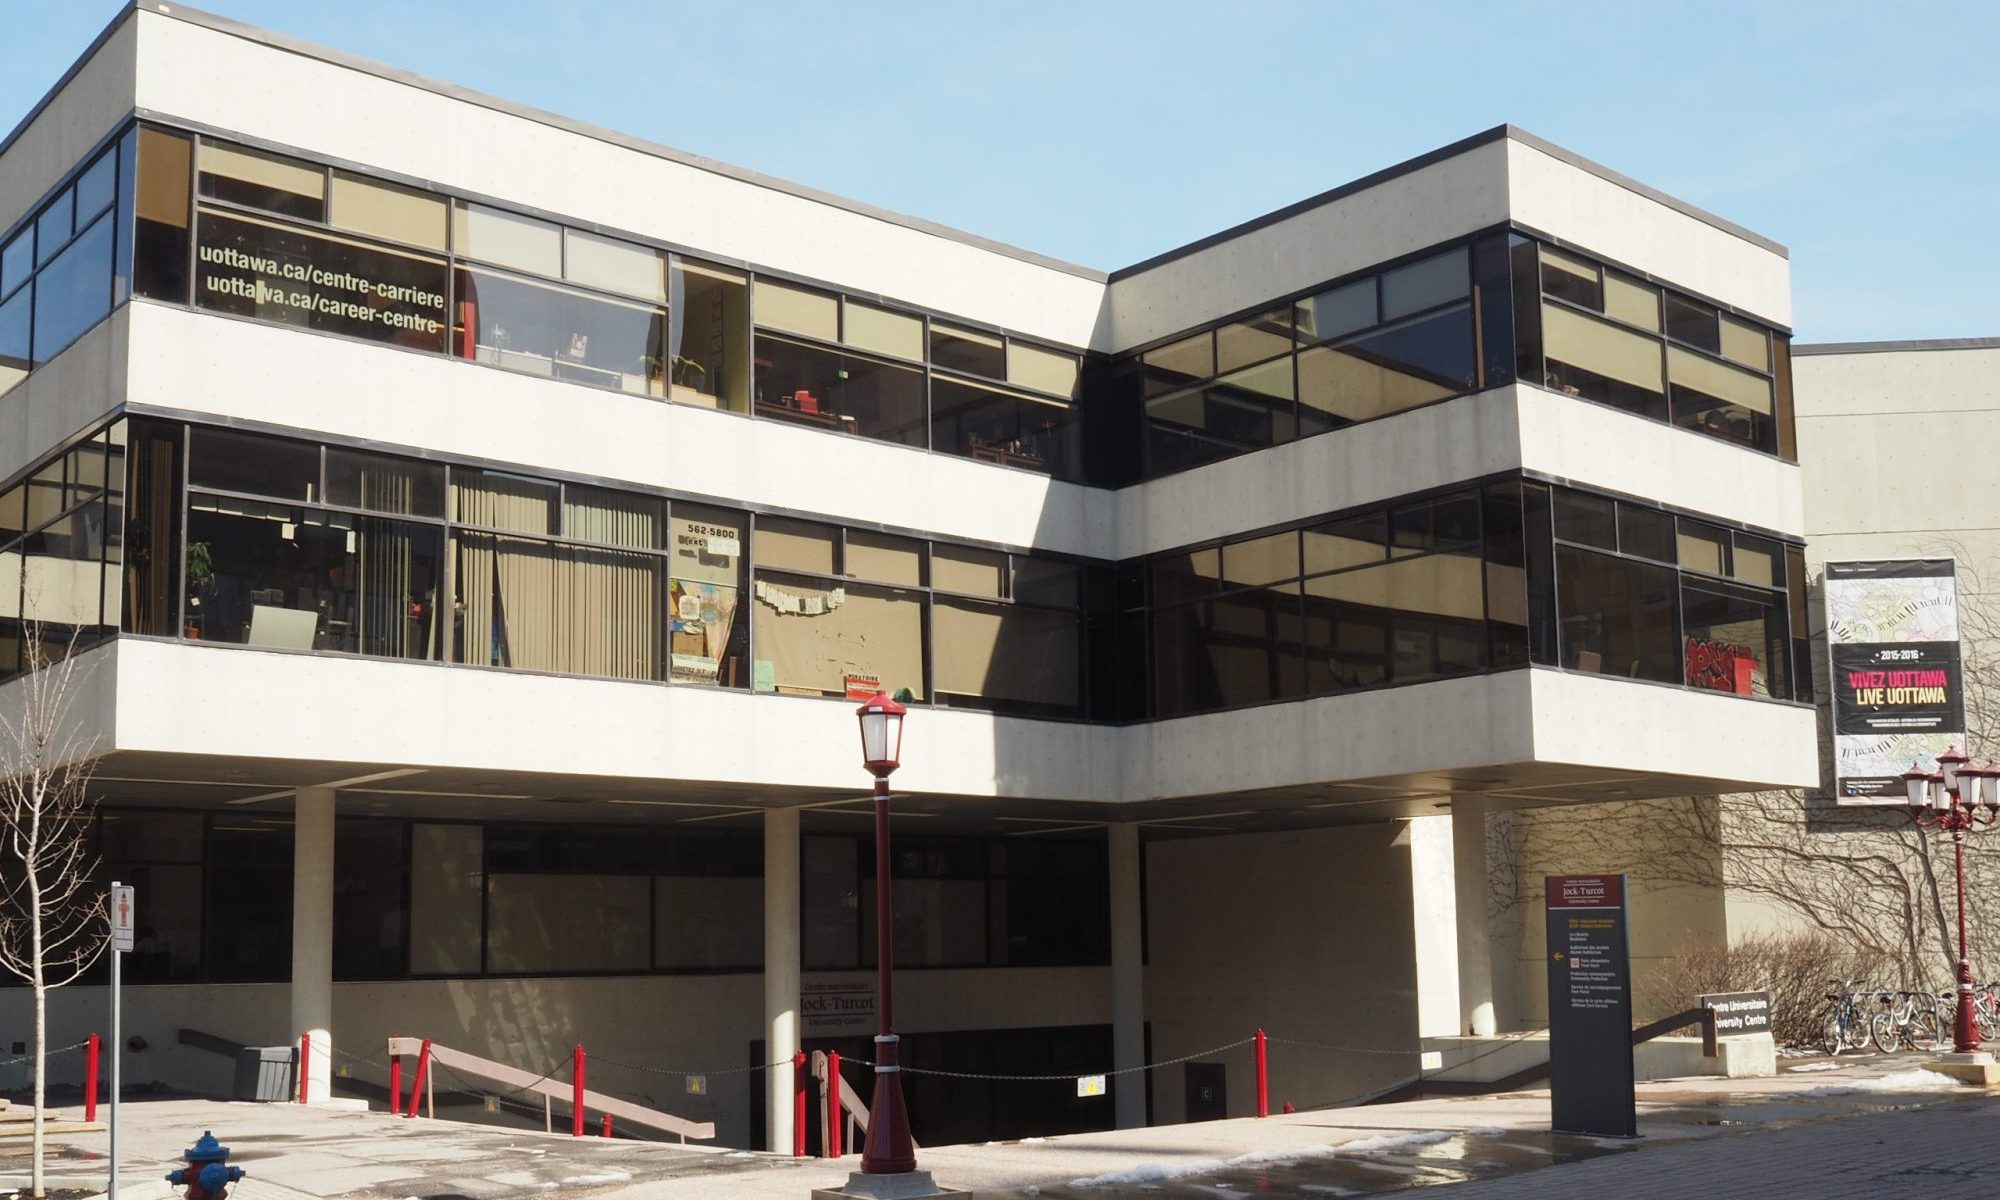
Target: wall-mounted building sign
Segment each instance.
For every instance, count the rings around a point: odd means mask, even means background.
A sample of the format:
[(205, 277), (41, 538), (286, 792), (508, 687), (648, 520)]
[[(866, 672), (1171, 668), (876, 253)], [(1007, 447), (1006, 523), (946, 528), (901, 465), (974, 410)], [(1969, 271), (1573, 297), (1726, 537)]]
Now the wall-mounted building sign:
[(803, 1032), (814, 1037), (867, 1032), (874, 1028), (876, 1009), (875, 991), (871, 982), (807, 981), (802, 984), (801, 1011)]
[(1964, 721), (1954, 559), (1827, 562), (1825, 583), (1833, 704), (1836, 799), (1845, 804), (1904, 804), (1901, 774), (1917, 761), (1929, 768), (1938, 754), (1963, 742)]

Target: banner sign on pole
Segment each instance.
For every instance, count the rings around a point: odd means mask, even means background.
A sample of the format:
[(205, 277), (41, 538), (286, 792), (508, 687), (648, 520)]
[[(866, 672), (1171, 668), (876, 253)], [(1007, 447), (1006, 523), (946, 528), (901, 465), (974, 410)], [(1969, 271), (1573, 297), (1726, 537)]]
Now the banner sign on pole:
[(1622, 1137), (1636, 1136), (1636, 1110), (1631, 1036), (1632, 1018), (1624, 875), (1570, 875), (1545, 877), (1552, 1128), (1556, 1131)]
[(1962, 743), (1964, 732), (1962, 677), (1954, 559), (1828, 562), (1824, 571), (1833, 705), (1836, 800), (1844, 804), (1905, 804), (1905, 790), (1900, 776), (1916, 761), (1929, 769), (1938, 755)]

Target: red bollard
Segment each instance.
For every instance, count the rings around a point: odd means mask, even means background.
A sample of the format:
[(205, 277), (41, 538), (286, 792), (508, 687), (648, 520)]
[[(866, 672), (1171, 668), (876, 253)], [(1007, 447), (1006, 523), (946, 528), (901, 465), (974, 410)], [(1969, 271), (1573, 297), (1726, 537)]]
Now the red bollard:
[(426, 1080), (431, 1048), (431, 1041), (425, 1038), (421, 1044), (417, 1066), (413, 1077), (408, 1109), (403, 1115), (410, 1118), (416, 1117)]
[(807, 1156), (807, 1136), (808, 1102), (806, 1082), (807, 1055), (802, 1051), (798, 1051), (793, 1058), (795, 1102), (794, 1156), (802, 1158)]
[(1291, 1102), (1287, 1101), (1282, 1104), (1282, 1112), (1286, 1114), (1291, 1114), (1297, 1112), (1294, 1106)]
[(401, 1115), (402, 1079), (402, 1055), (391, 1055), (389, 1070), (390, 1111), (392, 1115)]
[(84, 1120), (88, 1122), (95, 1121), (99, 1088), (100, 1036), (94, 1033), (87, 1038), (87, 1054), (84, 1111)]
[(826, 1109), (827, 1115), (827, 1136), (826, 1157), (836, 1158), (843, 1157), (843, 1107), (841, 1099), (840, 1059), (837, 1051), (829, 1050), (826, 1057), (827, 1085)]
[(586, 1118), (585, 1109), (586, 1054), (585, 1049), (580, 1043), (573, 1048), (573, 1082), (572, 1131), (574, 1137), (583, 1137)]
[(600, 1137), (609, 1139), (613, 1136), (613, 1116), (607, 1112), (601, 1115)]
[(1262, 1118), (1268, 1117), (1267, 1037), (1265, 1031), (1260, 1028), (1255, 1031), (1255, 1073), (1256, 1077), (1257, 1117)]
[(298, 1092), (298, 1103), (302, 1105), (308, 1103), (308, 1096), (311, 1048), (310, 1033), (306, 1032), (301, 1034)]

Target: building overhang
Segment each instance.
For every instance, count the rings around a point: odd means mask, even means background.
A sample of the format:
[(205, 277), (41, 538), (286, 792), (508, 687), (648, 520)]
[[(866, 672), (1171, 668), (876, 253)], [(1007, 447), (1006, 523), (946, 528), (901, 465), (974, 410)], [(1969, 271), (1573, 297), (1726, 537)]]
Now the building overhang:
[[(766, 807), (800, 807), (837, 825), (869, 811), (851, 702), (196, 644), (130, 637), (87, 652), (77, 711), (102, 758), (98, 787), (109, 803), (283, 809), (300, 786), (339, 787), (345, 811), (440, 818), (615, 820), (754, 828)], [(1536, 668), (1121, 727), (1021, 719), (932, 707), (913, 711), (896, 809), (929, 828), (1038, 835), (1136, 821), (1163, 835), (1297, 828), (1429, 815), (1464, 794), (1507, 808), (1805, 787), (1817, 783), (1816, 725), (1811, 708)]]

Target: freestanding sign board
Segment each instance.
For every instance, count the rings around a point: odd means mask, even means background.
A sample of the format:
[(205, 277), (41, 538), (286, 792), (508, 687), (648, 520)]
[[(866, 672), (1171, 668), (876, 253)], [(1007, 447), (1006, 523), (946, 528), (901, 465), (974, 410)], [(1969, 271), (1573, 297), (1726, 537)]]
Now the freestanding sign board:
[(1558, 1131), (1608, 1136), (1637, 1136), (1624, 875), (1571, 875), (1545, 877), (1552, 1128)]
[(1960, 744), (1965, 730), (1954, 559), (1828, 562), (1824, 567), (1833, 709), (1836, 799), (1840, 803), (1902, 805), (1907, 801), (1901, 775), (1916, 761), (1928, 767), (1937, 756)]

